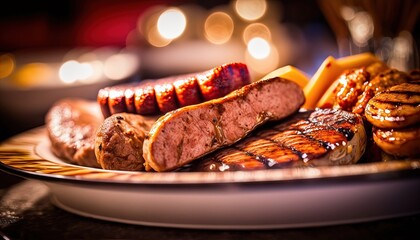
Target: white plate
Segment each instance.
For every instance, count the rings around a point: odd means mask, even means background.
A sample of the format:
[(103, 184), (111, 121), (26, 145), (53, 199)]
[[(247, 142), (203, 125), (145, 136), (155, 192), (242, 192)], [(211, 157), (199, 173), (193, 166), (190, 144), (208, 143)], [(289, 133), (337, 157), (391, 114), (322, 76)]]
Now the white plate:
[(0, 145), (0, 169), (26, 178), (41, 181), (51, 188), (52, 202), (59, 207), (76, 214), (106, 220), (135, 224), (172, 227), (218, 229), (261, 229), (317, 226), (359, 222), (420, 213), (420, 160), (380, 162), (331, 167), (279, 169), (242, 172), (219, 172), (215, 173), (193, 172), (148, 173), (140, 172), (112, 171), (84, 167), (68, 164), (54, 156), (50, 151), (49, 141), (44, 128), (38, 128), (13, 137)]

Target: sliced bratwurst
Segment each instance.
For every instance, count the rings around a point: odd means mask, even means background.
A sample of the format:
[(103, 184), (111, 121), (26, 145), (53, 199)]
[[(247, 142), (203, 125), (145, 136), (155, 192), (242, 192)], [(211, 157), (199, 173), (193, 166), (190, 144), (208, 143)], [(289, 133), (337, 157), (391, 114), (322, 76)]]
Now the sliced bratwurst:
[(143, 156), (145, 160), (146, 170), (167, 171), (175, 169), (219, 148), (233, 144), (241, 139), (258, 126), (270, 120), (280, 120), (298, 111), (305, 100), (302, 89), (294, 82), (279, 78), (271, 78), (249, 84), (229, 94), (225, 97), (186, 107), (170, 112), (158, 119), (150, 131), (143, 144)]

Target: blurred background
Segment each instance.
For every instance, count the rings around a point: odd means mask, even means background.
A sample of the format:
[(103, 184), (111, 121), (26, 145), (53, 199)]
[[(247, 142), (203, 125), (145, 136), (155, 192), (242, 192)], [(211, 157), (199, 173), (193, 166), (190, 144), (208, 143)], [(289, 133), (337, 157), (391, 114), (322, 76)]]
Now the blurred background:
[(247, 64), (254, 80), (284, 65), (293, 65), (311, 76), (327, 56), (340, 57), (367, 51), (373, 52), (393, 67), (406, 71), (419, 67), (418, 45), (419, 37), (418, 15), (420, 11), (420, 1), (378, 0), (296, 0), (292, 1), (248, 0), (215, 0), (211, 1), (185, 0), (148, 1), (130, 0), (94, 0), (30, 1), (15, 0), (0, 4), (0, 140), (34, 127), (43, 125), (45, 114), (53, 102), (63, 97), (81, 97), (94, 100), (98, 90), (104, 86), (206, 70), (228, 62), (243, 62)]

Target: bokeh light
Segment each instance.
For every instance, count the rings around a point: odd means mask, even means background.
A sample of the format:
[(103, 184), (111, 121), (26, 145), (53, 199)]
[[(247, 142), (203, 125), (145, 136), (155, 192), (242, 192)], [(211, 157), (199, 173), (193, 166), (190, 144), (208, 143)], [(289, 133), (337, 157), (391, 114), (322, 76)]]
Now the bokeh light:
[(245, 28), (243, 32), (243, 40), (246, 45), (251, 39), (256, 37), (260, 37), (267, 40), (271, 40), (271, 32), (270, 30), (265, 24), (261, 23), (252, 23)]
[(26, 64), (19, 68), (13, 76), (13, 81), (17, 86), (22, 87), (30, 87), (38, 85), (50, 79), (54, 73), (53, 69), (47, 64), (41, 63), (28, 63), (30, 64)]
[(150, 44), (156, 47), (164, 47), (171, 43), (172, 39), (165, 38), (160, 34), (156, 25), (153, 25), (149, 30), (147, 34), (147, 39)]
[(253, 21), (258, 19), (262, 17), (265, 13), (267, 9), (267, 2), (264, 0), (236, 0), (235, 5), (235, 9), (238, 15), (242, 18), (248, 21)]
[(157, 29), (161, 36), (167, 39), (173, 39), (177, 38), (182, 35), (186, 27), (187, 22), (186, 19), (185, 14), (179, 9), (175, 8), (171, 8), (163, 12), (159, 17), (159, 18), (157, 22)]
[(3, 54), (1, 55), (0, 56), (0, 78), (5, 78), (11, 75), (15, 67), (15, 60), (13, 55), (11, 54)]
[(270, 48), (269, 54), (265, 58), (259, 59), (252, 55), (250, 51), (246, 51), (245, 56), (245, 62), (250, 68), (251, 73), (253, 76), (257, 78), (261, 77), (269, 72), (273, 71), (274, 69), (278, 68), (280, 60), (279, 55), (277, 48), (273, 45), (269, 45), (269, 50)]
[(255, 37), (250, 40), (247, 45), (247, 49), (251, 56), (257, 59), (263, 59), (268, 57), (270, 53), (271, 49), (270, 44), (264, 39), (259, 37)]
[(60, 78), (63, 82), (68, 84), (73, 83), (80, 79), (84, 79), (88, 77), (92, 70), (93, 69), (90, 69), (88, 65), (84, 64), (81, 64), (73, 59), (62, 64), (59, 70), (59, 76)]
[(234, 23), (232, 19), (227, 13), (221, 12), (214, 12), (208, 16), (205, 22), (204, 28), (205, 34), (206, 39), (211, 42), (215, 44), (222, 44), (226, 42), (231, 38), (234, 28)]
[(85, 83), (92, 83), (100, 80), (103, 76), (103, 65), (104, 65), (101, 61), (97, 60), (93, 60), (82, 64), (87, 64), (89, 67), (86, 72), (89, 72), (89, 75), (84, 78), (79, 78), (80, 82)]
[(354, 42), (357, 46), (362, 47), (367, 45), (368, 40), (372, 38), (373, 37), (374, 29), (374, 25), (373, 20), (369, 13), (368, 13), (364, 11), (360, 11), (355, 14), (353, 19), (351, 19), (348, 23), (350, 32)]
[(104, 73), (107, 78), (114, 80), (120, 80), (128, 77), (135, 73), (135, 72), (138, 68), (140, 63), (139, 58), (133, 54), (127, 53), (120, 53), (110, 57), (105, 61), (104, 68)]

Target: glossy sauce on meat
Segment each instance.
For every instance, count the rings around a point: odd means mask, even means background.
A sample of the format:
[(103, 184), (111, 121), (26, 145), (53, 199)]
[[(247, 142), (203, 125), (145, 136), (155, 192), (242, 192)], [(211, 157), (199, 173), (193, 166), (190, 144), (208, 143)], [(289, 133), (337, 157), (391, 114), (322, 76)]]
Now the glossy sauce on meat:
[(326, 109), (310, 112), (298, 113), (286, 122), (275, 125), (266, 126), (253, 134), (232, 146), (218, 151), (199, 160), (198, 162), (193, 164), (192, 169), (202, 171), (225, 171), (248, 170), (281, 168), (311, 166), (351, 164), (359, 160), (364, 151), (366, 144), (366, 137), (361, 118), (357, 115), (340, 110), (334, 109)]

